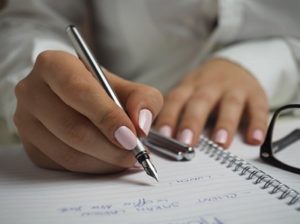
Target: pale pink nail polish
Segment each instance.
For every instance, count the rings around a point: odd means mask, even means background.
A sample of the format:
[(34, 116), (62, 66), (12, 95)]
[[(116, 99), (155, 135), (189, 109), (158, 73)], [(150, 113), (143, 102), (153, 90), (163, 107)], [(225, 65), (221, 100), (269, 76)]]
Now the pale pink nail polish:
[(136, 147), (137, 143), (137, 138), (130, 129), (125, 126), (121, 126), (115, 131), (114, 136), (116, 139), (125, 149), (130, 150), (134, 149)]
[(179, 133), (178, 139), (179, 141), (184, 143), (187, 144), (191, 144), (193, 139), (193, 134), (192, 130), (188, 129), (185, 129)]
[(172, 130), (170, 126), (166, 125), (163, 126), (159, 128), (161, 129), (158, 130), (160, 134), (164, 135), (162, 136), (171, 137), (172, 135)]
[(150, 110), (146, 109), (142, 109), (139, 113), (139, 126), (146, 136), (149, 132), (151, 127), (152, 121), (152, 112), (151, 114)]
[(256, 129), (253, 133), (252, 138), (257, 141), (261, 143), (262, 142), (264, 137), (263, 133), (260, 129)]
[(214, 139), (216, 143), (223, 144), (225, 144), (227, 141), (228, 137), (228, 133), (225, 129), (222, 129), (218, 130), (216, 134), (215, 139)]

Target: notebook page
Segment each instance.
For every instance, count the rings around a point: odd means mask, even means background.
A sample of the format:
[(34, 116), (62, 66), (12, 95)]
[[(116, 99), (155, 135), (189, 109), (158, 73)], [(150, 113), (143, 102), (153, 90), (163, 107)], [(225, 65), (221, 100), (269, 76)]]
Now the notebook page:
[(156, 183), (143, 172), (134, 171), (102, 177), (97, 175), (82, 175), (38, 169), (31, 164), (19, 148), (13, 150), (8, 148), (0, 151), (0, 223), (70, 223), (74, 224), (81, 223), (161, 223), (176, 224), (199, 223), (299, 223), (300, 214), (294, 208), (287, 206), (285, 202), (280, 200), (248, 181), (207, 156), (197, 152), (195, 159), (189, 162), (172, 162), (153, 156), (154, 162), (158, 169), (160, 182)]
[[(258, 168), (261, 169), (273, 177), (286, 184), (292, 188), (300, 192), (300, 179), (298, 174), (295, 174), (276, 167), (270, 165), (262, 161), (259, 157), (260, 150), (260, 146), (253, 146), (243, 143), (243, 137), (238, 135), (237, 135), (234, 140), (233, 144), (230, 147), (230, 152), (246, 160)], [(295, 126), (291, 123), (295, 123), (295, 118), (290, 120), (286, 119), (276, 124), (278, 128), (280, 124), (280, 129), (284, 132), (291, 132), (291, 127)], [(300, 150), (298, 150), (298, 153), (293, 154), (291, 158), (288, 159), (292, 161), (295, 160), (299, 163), (300, 154), (299, 156)]]

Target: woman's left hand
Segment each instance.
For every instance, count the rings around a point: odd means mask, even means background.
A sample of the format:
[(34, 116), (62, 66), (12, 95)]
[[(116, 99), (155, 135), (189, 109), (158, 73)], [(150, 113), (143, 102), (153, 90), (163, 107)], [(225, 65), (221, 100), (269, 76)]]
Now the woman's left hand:
[(246, 118), (247, 128), (245, 135), (246, 142), (257, 146), (263, 142), (267, 127), (268, 111), (268, 105), (267, 98), (262, 88), (257, 80), (246, 70), (237, 64), (224, 59), (211, 59), (191, 72), (190, 74), (186, 75), (180, 83), (165, 96), (165, 101), (164, 106), (157, 119), (155, 126), (161, 133), (167, 136), (172, 136), (183, 142), (192, 145), (196, 144), (203, 129), (210, 116), (215, 112), (217, 116), (211, 138), (226, 149), (230, 145), (238, 128), (242, 118)]

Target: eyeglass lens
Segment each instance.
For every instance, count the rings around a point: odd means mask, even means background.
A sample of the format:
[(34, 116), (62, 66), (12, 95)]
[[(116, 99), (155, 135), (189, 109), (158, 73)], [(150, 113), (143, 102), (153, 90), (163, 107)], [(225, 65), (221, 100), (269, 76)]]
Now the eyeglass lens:
[(291, 108), (281, 111), (277, 117), (274, 127), (272, 137), (272, 152), (274, 157), (278, 160), (285, 164), (296, 168), (300, 168), (300, 108)]

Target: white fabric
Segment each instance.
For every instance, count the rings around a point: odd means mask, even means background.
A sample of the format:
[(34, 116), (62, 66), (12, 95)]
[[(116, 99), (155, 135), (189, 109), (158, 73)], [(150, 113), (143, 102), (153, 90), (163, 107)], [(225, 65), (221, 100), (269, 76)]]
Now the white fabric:
[[(9, 127), (13, 127), (12, 122), (12, 116), (15, 106), (14, 87), (18, 81), (27, 75), (31, 69), (35, 59), (39, 52), (49, 49), (72, 51), (64, 30), (67, 24), (72, 23), (80, 26), (87, 21), (85, 15), (89, 15), (93, 24), (96, 52), (101, 64), (118, 74), (126, 78), (155, 86), (165, 92), (179, 81), (182, 76), (205, 58), (214, 57), (222, 57), (239, 64), (247, 69), (260, 81), (268, 96), (271, 105), (275, 106), (295, 100), (295, 96), (298, 91), (299, 75), (298, 66), (300, 59), (300, 25), (300, 1), (296, 0), (218, 0), (117, 0), (100, 0), (96, 1), (66, 0), (26, 0), (9, 0), (7, 6), (0, 13), (0, 39), (2, 47), (0, 51), (0, 116), (6, 120)], [(218, 20), (218, 27), (213, 26)]]
[(252, 74), (254, 74), (263, 87), (266, 93), (272, 108), (277, 107), (292, 100), (295, 96), (299, 85), (298, 84), (299, 79), (298, 75), (297, 66), (292, 55), (289, 47), (285, 41), (278, 39), (266, 40), (250, 42), (244, 42), (231, 47), (229, 47), (216, 53), (215, 56), (221, 58), (225, 58), (241, 65)]

